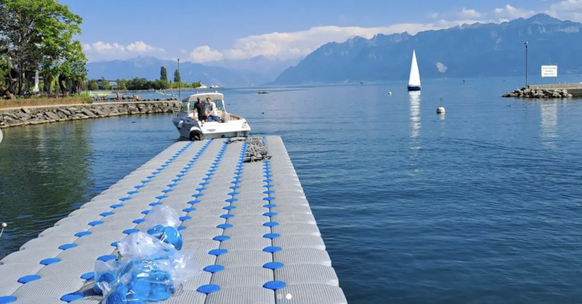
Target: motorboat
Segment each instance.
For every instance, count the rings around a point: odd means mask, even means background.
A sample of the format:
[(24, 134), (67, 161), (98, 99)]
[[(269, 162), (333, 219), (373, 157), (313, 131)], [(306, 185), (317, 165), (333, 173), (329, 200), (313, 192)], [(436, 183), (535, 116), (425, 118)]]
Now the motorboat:
[[(214, 138), (243, 137), (248, 136), (251, 130), (250, 126), (244, 118), (233, 114), (228, 113), (225, 107), (224, 97), (222, 93), (216, 92), (209, 92), (205, 93), (199, 93), (193, 94), (188, 97), (183, 99), (179, 114), (172, 119), (172, 121), (180, 133), (181, 137), (187, 138), (193, 141)], [(198, 119), (197, 114), (195, 110), (194, 105), (198, 98), (204, 102), (209, 97), (215, 103), (217, 113), (221, 122), (211, 121), (213, 122), (205, 122)]]
[(269, 91), (258, 91), (258, 94), (269, 94)]

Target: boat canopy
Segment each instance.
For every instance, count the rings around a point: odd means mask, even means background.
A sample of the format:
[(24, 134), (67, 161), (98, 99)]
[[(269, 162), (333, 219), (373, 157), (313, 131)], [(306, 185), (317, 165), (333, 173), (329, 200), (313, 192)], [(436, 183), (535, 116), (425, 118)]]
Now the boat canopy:
[(199, 93), (193, 94), (183, 99), (181, 108), (180, 112), (188, 113), (191, 114), (194, 108), (194, 104), (197, 100), (199, 97), (201, 101), (205, 102), (206, 98), (210, 97), (213, 102), (215, 103), (217, 110), (226, 113), (226, 110), (223, 99), (224, 95), (222, 93), (214, 92), (209, 93)]
[(203, 93), (199, 93), (193, 94), (188, 97), (185, 98), (181, 101), (185, 102), (192, 101), (196, 102), (198, 97), (202, 100), (206, 100), (207, 97), (210, 97), (212, 101), (221, 100), (223, 100), (224, 97), (222, 93), (214, 92), (205, 93), (207, 92)]

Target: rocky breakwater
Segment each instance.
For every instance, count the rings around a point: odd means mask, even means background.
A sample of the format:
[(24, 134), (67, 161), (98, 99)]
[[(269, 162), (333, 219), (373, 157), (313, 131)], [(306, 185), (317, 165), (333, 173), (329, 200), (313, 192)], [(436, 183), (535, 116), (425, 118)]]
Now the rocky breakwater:
[(502, 95), (502, 97), (526, 98), (543, 99), (556, 99), (571, 98), (574, 96), (567, 91), (569, 90), (563, 89), (554, 89), (532, 88), (523, 88), (521, 89), (516, 89), (515, 91)]
[(83, 119), (108, 117), (126, 115), (134, 115), (164, 113), (171, 113), (179, 111), (179, 104), (175, 101), (152, 101), (148, 102), (111, 102), (87, 104), (69, 105), (63, 105), (40, 107), (14, 108), (0, 110), (0, 128), (5, 128), (14, 126), (29, 125), (54, 122)]

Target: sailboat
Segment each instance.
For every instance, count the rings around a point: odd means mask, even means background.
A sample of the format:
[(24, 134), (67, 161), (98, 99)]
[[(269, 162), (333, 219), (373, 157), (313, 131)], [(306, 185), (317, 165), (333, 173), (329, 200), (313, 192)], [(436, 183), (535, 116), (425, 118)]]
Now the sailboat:
[(411, 67), (408, 86), (408, 91), (420, 91), (421, 89), (421, 84), (419, 70), (416, 57), (415, 50), (413, 50), (413, 54), (412, 58)]

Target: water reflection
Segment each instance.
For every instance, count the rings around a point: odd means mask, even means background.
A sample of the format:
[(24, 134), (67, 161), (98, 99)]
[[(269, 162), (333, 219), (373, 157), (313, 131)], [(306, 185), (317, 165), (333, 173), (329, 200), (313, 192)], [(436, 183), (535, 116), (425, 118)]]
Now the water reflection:
[(410, 135), (411, 138), (417, 138), (420, 134), (421, 122), (420, 113), (420, 109), (421, 95), (419, 91), (413, 91), (409, 93), (410, 107), (410, 128), (411, 126)]
[(546, 147), (551, 149), (555, 149), (556, 147), (555, 141), (558, 137), (557, 132), (558, 116), (557, 118), (557, 103), (554, 101), (545, 101), (540, 104), (541, 110), (541, 134), (542, 144)]
[(420, 143), (420, 130), (421, 126), (420, 109), (420, 100), (421, 102), (420, 92), (416, 91), (417, 92), (409, 92), (410, 125), (410, 146), (409, 163), (410, 167), (409, 176), (415, 176), (419, 173), (418, 162), (419, 156), (419, 152), (421, 148)]
[(88, 156), (91, 151), (86, 135), (85, 124), (79, 123), (65, 123), (61, 124), (50, 124), (10, 129), (6, 129), (6, 137), (0, 148), (0, 195), (2, 202), (0, 212), (0, 221), (7, 222), (9, 226), (0, 242), (0, 259), (6, 254), (19, 248), (25, 240), (36, 236), (38, 232), (51, 226), (57, 220), (63, 217), (88, 199), (84, 190), (90, 186)]

